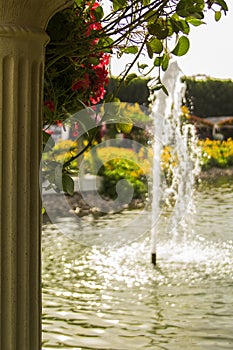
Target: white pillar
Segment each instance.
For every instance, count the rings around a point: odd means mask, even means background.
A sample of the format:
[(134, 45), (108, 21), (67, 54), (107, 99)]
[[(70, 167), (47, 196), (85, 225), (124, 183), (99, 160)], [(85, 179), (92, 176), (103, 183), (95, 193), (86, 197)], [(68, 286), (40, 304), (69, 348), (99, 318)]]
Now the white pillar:
[(39, 166), (41, 155), (41, 133), (44, 51), (48, 38), (44, 31), (49, 18), (59, 9), (65, 6), (68, 2), (64, 0), (2, 0), (0, 6), (0, 148), (0, 289), (0, 350), (39, 350), (41, 346), (41, 284), (40, 280), (41, 250), (40, 244), (41, 222), (41, 208), (39, 186)]

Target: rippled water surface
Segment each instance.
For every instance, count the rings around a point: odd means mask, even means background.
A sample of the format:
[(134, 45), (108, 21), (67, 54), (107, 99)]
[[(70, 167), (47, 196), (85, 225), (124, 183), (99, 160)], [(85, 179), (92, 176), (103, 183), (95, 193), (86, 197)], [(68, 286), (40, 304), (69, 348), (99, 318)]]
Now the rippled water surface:
[[(218, 184), (199, 187), (195, 197), (197, 211), (195, 215), (194, 228), (184, 236), (175, 238), (165, 234), (165, 230), (158, 231), (157, 243), (158, 265), (155, 269), (150, 262), (150, 241), (149, 232), (139, 236), (136, 241), (117, 248), (105, 248), (81, 245), (72, 237), (60, 233), (51, 225), (44, 226), (42, 248), (43, 246), (43, 349), (95, 349), (128, 350), (139, 349), (198, 350), (209, 349), (214, 350), (233, 349), (233, 183)], [(93, 221), (85, 217), (83, 227), (94, 236), (96, 227), (104, 229), (106, 226), (117, 227), (127, 236), (132, 237), (132, 225), (121, 227), (128, 216), (137, 219), (140, 213), (136, 211), (128, 214), (117, 214)], [(64, 226), (70, 224), (64, 219)], [(88, 235), (89, 245), (92, 237)]]

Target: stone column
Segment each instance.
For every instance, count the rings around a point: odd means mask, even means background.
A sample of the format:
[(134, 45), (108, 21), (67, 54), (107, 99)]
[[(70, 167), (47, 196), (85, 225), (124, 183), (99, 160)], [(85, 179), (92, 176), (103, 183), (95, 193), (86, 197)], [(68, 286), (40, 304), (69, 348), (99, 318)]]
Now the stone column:
[(44, 31), (49, 18), (58, 10), (67, 5), (69, 1), (61, 0), (2, 0), (0, 6), (0, 167), (0, 308), (0, 350), (39, 350), (41, 346), (41, 278), (40, 274), (41, 256), (40, 238), (41, 230), (41, 208), (39, 186), (39, 166), (41, 155), (41, 130), (43, 83), (44, 49), (48, 38)]

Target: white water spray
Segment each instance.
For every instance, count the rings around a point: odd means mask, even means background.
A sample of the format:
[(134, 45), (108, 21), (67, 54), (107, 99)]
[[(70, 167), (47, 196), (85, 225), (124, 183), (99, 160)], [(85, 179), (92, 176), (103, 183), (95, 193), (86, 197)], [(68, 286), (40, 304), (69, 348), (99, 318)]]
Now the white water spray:
[[(172, 62), (163, 77), (163, 82), (168, 92), (168, 97), (161, 89), (157, 94), (152, 110), (152, 115), (154, 122), (154, 137), (153, 151), (154, 155), (153, 174), (153, 189), (152, 212), (151, 246), (152, 254), (152, 263), (156, 264), (156, 236), (159, 229), (158, 223), (161, 212), (161, 201), (171, 209), (170, 221), (168, 219), (167, 232), (172, 234), (173, 238), (182, 232), (186, 233), (187, 229), (191, 230), (190, 225), (190, 218), (193, 211), (195, 211), (194, 204), (192, 199), (193, 193), (193, 188), (196, 176), (199, 172), (199, 160), (200, 152), (197, 143), (197, 139), (194, 125), (186, 123), (182, 123), (181, 116), (181, 108), (185, 90), (185, 85), (181, 80), (182, 74), (176, 62)], [(161, 179), (162, 174), (161, 169), (161, 155), (164, 147), (169, 147), (172, 160), (169, 166), (169, 171), (172, 175), (168, 185), (168, 182), (165, 189)]]

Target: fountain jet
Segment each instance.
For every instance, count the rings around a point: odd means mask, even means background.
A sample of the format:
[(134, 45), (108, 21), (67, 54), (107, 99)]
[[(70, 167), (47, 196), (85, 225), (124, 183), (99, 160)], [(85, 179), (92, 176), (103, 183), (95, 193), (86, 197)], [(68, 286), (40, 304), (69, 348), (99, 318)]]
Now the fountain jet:
[[(183, 230), (187, 229), (187, 225), (186, 221), (187, 213), (191, 213), (194, 209), (192, 198), (193, 187), (196, 175), (200, 172), (199, 162), (200, 152), (197, 146), (197, 138), (195, 128), (192, 124), (181, 121), (181, 108), (184, 97), (185, 89), (185, 84), (181, 82), (182, 73), (175, 61), (172, 61), (169, 66), (163, 77), (163, 83), (168, 92), (167, 96), (162, 89), (153, 98), (152, 116), (154, 123), (153, 162), (153, 183), (152, 216), (151, 239), (151, 262), (156, 266), (156, 236), (159, 229), (159, 221), (162, 211), (162, 205), (170, 207), (172, 213), (168, 222), (169, 223), (168, 232), (172, 234), (174, 239), (178, 232), (178, 226), (182, 226)], [(172, 178), (166, 186), (162, 183), (161, 160), (162, 151), (165, 146), (170, 147), (172, 157), (176, 160), (170, 163), (170, 171)]]

